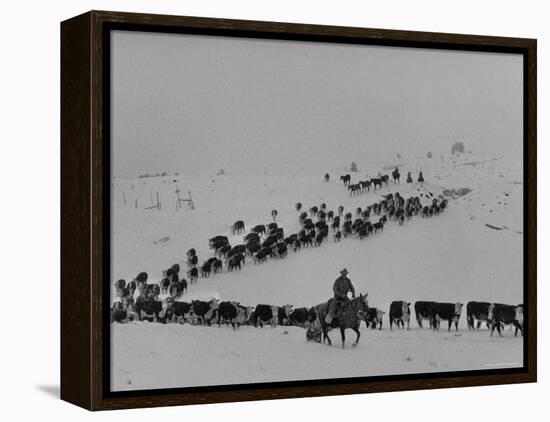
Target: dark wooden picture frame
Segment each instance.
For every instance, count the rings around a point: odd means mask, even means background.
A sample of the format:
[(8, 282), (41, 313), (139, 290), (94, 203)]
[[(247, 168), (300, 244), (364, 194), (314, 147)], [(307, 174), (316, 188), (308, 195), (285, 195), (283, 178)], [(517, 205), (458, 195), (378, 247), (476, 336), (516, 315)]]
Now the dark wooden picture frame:
[[(61, 338), (61, 399), (88, 409), (96, 410), (301, 397), (533, 382), (537, 379), (536, 204), (536, 40), (528, 39), (326, 26), (97, 11), (92, 11), (62, 22), (61, 27)], [(109, 343), (106, 338), (106, 315), (109, 305), (109, 294), (104, 287), (104, 275), (109, 268), (107, 235), (110, 227), (108, 208), (109, 166), (106, 130), (109, 126), (109, 105), (105, 97), (108, 81), (105, 75), (106, 53), (108, 49), (108, 31), (114, 28), (166, 32), (328, 42), (491, 52), (509, 52), (523, 55), (524, 85), (524, 297), (526, 330), (524, 344), (524, 367), (519, 369), (476, 371), (383, 377), (370, 377), (366, 380), (347, 379), (234, 386), (219, 388), (194, 388), (183, 391), (162, 390), (121, 394), (110, 393), (106, 381), (109, 376), (108, 367)]]

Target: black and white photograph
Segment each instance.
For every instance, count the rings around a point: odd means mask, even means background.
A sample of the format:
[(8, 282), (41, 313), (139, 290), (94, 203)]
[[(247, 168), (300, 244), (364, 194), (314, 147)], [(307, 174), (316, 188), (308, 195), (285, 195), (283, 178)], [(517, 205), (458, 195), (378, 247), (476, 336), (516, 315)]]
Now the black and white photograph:
[(524, 357), (524, 63), (522, 54), (139, 31), (113, 30), (110, 35), (110, 273), (104, 284), (110, 293), (110, 390), (115, 392), (406, 375), (523, 368)]

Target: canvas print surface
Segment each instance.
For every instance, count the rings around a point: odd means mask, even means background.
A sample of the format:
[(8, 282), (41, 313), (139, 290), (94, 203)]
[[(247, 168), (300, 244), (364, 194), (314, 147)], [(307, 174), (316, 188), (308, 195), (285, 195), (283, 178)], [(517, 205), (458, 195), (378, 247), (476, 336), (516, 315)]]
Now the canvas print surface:
[(120, 391), (512, 368), (523, 366), (523, 64), (521, 55), (194, 35), (115, 31), (111, 33), (110, 141), (111, 163), (111, 266), (109, 284), (111, 295), (111, 390)]

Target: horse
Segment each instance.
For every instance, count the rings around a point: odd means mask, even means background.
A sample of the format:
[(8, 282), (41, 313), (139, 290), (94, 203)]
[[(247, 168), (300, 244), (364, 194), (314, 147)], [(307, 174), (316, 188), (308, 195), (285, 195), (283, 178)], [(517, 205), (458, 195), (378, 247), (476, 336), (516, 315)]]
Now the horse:
[(350, 192), (350, 196), (355, 195), (356, 195), (361, 192), (361, 188), (359, 184), (352, 184), (348, 185), (348, 191)]
[(351, 175), (347, 174), (348, 175), (344, 175), (340, 176), (340, 181), (343, 181), (344, 185), (349, 185), (351, 181)]
[(329, 331), (336, 328), (340, 329), (343, 349), (345, 346), (345, 330), (349, 328), (353, 330), (356, 334), (356, 339), (352, 346), (353, 348), (358, 344), (360, 337), (360, 333), (359, 329), (361, 320), (365, 320), (368, 310), (368, 302), (367, 298), (368, 294), (360, 294), (359, 296), (348, 301), (343, 304), (339, 315), (332, 320), (330, 324), (325, 323), (325, 318), (328, 312), (330, 302), (335, 299), (331, 299), (327, 302), (318, 305), (317, 308), (318, 318), (321, 325), (323, 343), (327, 340), (329, 345), (333, 345), (328, 334)]

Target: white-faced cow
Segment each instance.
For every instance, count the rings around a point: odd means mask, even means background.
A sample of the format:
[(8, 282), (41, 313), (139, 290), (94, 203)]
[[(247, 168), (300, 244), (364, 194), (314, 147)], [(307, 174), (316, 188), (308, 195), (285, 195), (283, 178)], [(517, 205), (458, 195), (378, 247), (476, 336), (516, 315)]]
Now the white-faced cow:
[(365, 322), (368, 329), (369, 327), (373, 329), (379, 328), (377, 329), (381, 330), (382, 328), (384, 311), (374, 307), (370, 307), (365, 314)]
[(164, 316), (168, 307), (168, 300), (161, 301), (157, 300), (153, 297), (146, 297), (140, 296), (136, 301), (135, 308), (137, 316), (139, 320), (151, 320), (157, 322), (165, 322)]
[(444, 320), (448, 321), (448, 331), (450, 331), (453, 323), (454, 323), (456, 331), (458, 331), (458, 324), (461, 314), (463, 304), (459, 302), (455, 303), (442, 303), (434, 302), (432, 306), (433, 306), (432, 318), (432, 328), (434, 331), (439, 329), (440, 321)]
[(398, 328), (405, 328), (405, 321), (407, 325), (407, 331), (410, 327), (410, 303), (405, 301), (393, 301), (390, 306), (389, 315), (390, 331), (394, 323), (396, 324)]
[(170, 302), (167, 311), (167, 317), (173, 322), (177, 322), (182, 324), (186, 322), (190, 322), (194, 321), (192, 307), (191, 303), (187, 302), (177, 301), (175, 300)]
[(223, 323), (230, 325), (234, 329), (242, 325), (246, 324), (250, 315), (252, 311), (252, 307), (247, 307), (240, 305), (238, 302), (230, 301), (219, 302), (216, 312), (217, 316), (217, 321), (219, 326)]
[(488, 318), (491, 328), (490, 336), (492, 336), (496, 327), (498, 335), (502, 337), (501, 328), (505, 325), (513, 325), (515, 328), (515, 335), (516, 337), (519, 330), (523, 337), (523, 324), (524, 322), (523, 305), (518, 305), (493, 304), (489, 305)]
[(205, 324), (210, 325), (212, 319), (214, 315), (214, 311), (216, 311), (218, 306), (218, 299), (213, 299), (209, 301), (193, 300), (191, 304), (193, 313), (194, 322), (200, 324)]
[(269, 324), (273, 327), (276, 327), (278, 320), (278, 308), (279, 307), (265, 304), (260, 304), (255, 307), (253, 316), (254, 320), (252, 322), (256, 328), (259, 324), (261, 328), (265, 324)]
[(289, 316), (288, 321), (288, 325), (292, 325), (307, 328), (311, 326), (317, 318), (317, 313), (315, 307), (308, 308), (304, 307), (293, 309)]

